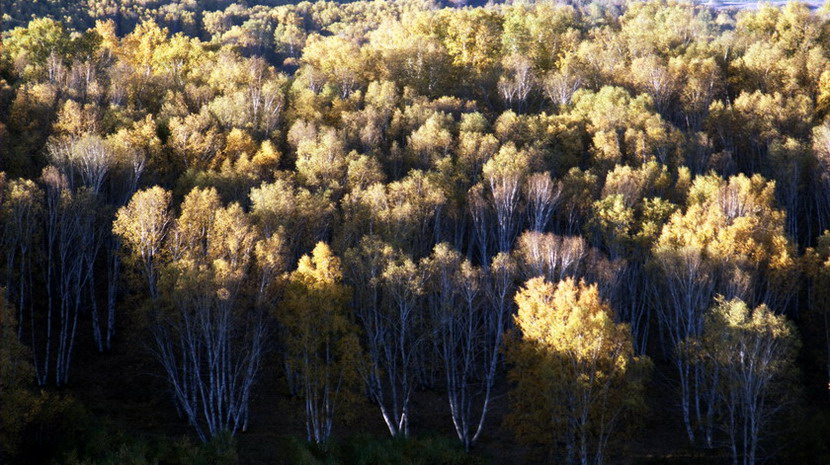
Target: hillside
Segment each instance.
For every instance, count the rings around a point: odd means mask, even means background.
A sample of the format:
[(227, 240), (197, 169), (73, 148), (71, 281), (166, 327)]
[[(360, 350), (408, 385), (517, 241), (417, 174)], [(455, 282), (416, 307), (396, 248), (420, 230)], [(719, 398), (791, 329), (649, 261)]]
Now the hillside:
[(0, 88), (0, 464), (49, 464), (598, 464), (830, 463), (830, 10), (812, 3), (705, 5), (671, 1), (566, 3), (542, 1), (465, 6), (420, 0), (298, 3), (152, 0), (40, 1), (4, 1)]

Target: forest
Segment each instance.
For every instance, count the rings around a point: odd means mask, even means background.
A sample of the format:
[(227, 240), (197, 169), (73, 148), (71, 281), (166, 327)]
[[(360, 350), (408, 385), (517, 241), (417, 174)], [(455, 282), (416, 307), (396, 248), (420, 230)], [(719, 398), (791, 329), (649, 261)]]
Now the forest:
[(699, 464), (830, 464), (830, 4), (755, 5), (741, 9), (676, 0), (513, 1), (470, 5), (464, 0), (380, 0), (351, 2), (254, 0), (2, 0), (0, 15), (0, 464), (136, 465), (255, 464)]

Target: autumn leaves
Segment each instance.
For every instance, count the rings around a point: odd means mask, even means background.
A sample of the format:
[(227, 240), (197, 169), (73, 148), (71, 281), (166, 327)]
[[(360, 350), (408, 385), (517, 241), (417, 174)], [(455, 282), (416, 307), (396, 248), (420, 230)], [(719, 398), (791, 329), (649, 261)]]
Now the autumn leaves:
[(511, 395), (513, 409), (508, 420), (521, 439), (548, 444), (564, 444), (563, 450), (557, 451), (566, 463), (604, 463), (608, 442), (619, 425), (625, 426), (626, 417), (644, 406), (643, 392), (651, 367), (649, 357), (635, 355), (628, 325), (615, 322), (614, 311), (600, 296), (597, 286), (569, 278), (554, 284), (539, 277), (529, 280), (516, 295), (518, 310), (515, 319), (517, 334), (507, 339), (507, 359), (511, 366), (508, 375), (516, 386)]
[[(670, 414), (695, 446), (727, 448), (736, 458), (757, 457), (769, 410), (756, 399), (772, 399), (792, 364), (796, 332), (780, 314), (801, 322), (806, 345), (820, 347), (811, 361), (830, 371), (826, 303), (830, 248), (821, 232), (830, 225), (830, 145), (826, 18), (798, 5), (728, 14), (672, 2), (635, 2), (618, 9), (541, 3), (443, 10), (404, 0), (396, 2), (317, 3), (193, 12), (172, 37), (165, 14), (137, 25), (123, 18), (75, 34), (54, 20), (40, 19), (8, 33), (3, 52), (0, 100), (2, 162), (3, 279), (19, 320), (16, 335), (31, 346), (37, 380), (41, 385), (67, 383), (76, 335), (106, 352), (120, 331), (142, 329), (169, 382), (179, 412), (203, 439), (247, 427), (255, 379), (273, 384), (281, 371), (292, 393), (303, 400), (309, 442), (326, 442), (338, 421), (363, 399), (375, 404), (391, 436), (417, 433), (417, 390), (436, 389), (445, 397), (449, 430), (470, 450), (492, 424), (495, 393), (512, 388), (510, 421), (520, 438), (550, 446), (561, 461), (599, 463), (607, 459), (626, 417), (642, 407), (651, 357), (676, 389), (676, 408)], [(263, 371), (265, 348), (274, 348), (280, 362)], [(743, 351), (741, 364), (725, 353)]]

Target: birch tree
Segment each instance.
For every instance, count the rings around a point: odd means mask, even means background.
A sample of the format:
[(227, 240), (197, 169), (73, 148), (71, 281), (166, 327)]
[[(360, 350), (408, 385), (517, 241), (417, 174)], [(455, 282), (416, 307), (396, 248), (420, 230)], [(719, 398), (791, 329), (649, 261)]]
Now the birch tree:
[[(43, 192), (33, 181), (24, 179), (10, 180), (5, 186), (4, 201), (2, 205), (2, 217), (5, 223), (3, 233), (3, 246), (6, 255), (7, 291), (17, 305), (19, 326), (17, 335), (22, 341), (26, 309), (27, 309), (33, 338), (35, 334), (35, 307), (32, 293), (35, 258), (42, 224)], [(36, 345), (32, 339), (32, 346)]]
[[(480, 268), (474, 266), (446, 243), (435, 245), (434, 252), (421, 263), (428, 276), (427, 285), (438, 353), (443, 361), (450, 412), (456, 434), (468, 451), (478, 439), (484, 428), (485, 419), (489, 413), (493, 387), (497, 374), (498, 356), (507, 315), (505, 306), (490, 307), (484, 297), (489, 284)], [(497, 272), (503, 272), (506, 266), (504, 256), (498, 256), (493, 264)]]
[(504, 57), (502, 64), (506, 72), (499, 80), (497, 87), (504, 102), (510, 107), (514, 107), (521, 114), (526, 108), (527, 102), (537, 84), (537, 80), (533, 68), (533, 63), (528, 57), (517, 54)]
[(350, 280), (356, 284), (354, 304), (357, 317), (363, 329), (366, 360), (360, 368), (369, 396), (379, 407), (386, 426), (392, 436), (408, 436), (412, 395), (416, 386), (418, 353), (426, 341), (424, 335), (417, 331), (423, 316), (418, 311), (418, 305), (424, 290), (423, 275), (411, 258), (375, 237), (367, 236), (361, 240), (359, 246), (348, 251), (347, 258)]
[(795, 360), (800, 344), (796, 329), (783, 315), (777, 315), (764, 305), (752, 309), (739, 299), (726, 300), (719, 297), (714, 307), (707, 312), (702, 337), (690, 342), (697, 360), (705, 366), (707, 374), (717, 386), (721, 413), (718, 417), (720, 428), (726, 437), (726, 443), (731, 453), (734, 464), (751, 465), (765, 461), (763, 444), (776, 416), (792, 402), (790, 382), (795, 369)]
[(85, 207), (90, 194), (86, 189), (74, 194), (69, 188), (69, 181), (52, 165), (43, 170), (41, 180), (44, 190), (43, 226), (46, 264), (43, 268), (46, 294), (46, 312), (32, 313), (31, 322), (33, 352), (36, 362), (35, 367), (38, 384), (44, 386), (52, 380), (59, 386), (68, 382), (77, 331), (79, 314), (86, 283), (83, 265), (83, 250), (79, 247), (84, 217), (90, 214)]
[(527, 201), (527, 207), (528, 225), (534, 231), (541, 232), (545, 232), (558, 205), (562, 192), (562, 187), (561, 182), (555, 182), (548, 171), (544, 173), (534, 173), (527, 178), (523, 187), (524, 195)]
[(130, 256), (140, 270), (146, 282), (148, 292), (151, 299), (158, 299), (158, 283), (161, 255), (168, 231), (172, 221), (170, 209), (171, 193), (158, 186), (135, 193), (127, 205), (118, 210), (113, 226), (113, 233), (120, 238), (131, 252)]
[(110, 232), (103, 222), (107, 219), (104, 192), (105, 182), (115, 162), (115, 157), (111, 146), (103, 139), (95, 135), (87, 134), (82, 136), (53, 141), (48, 147), (52, 162), (67, 180), (67, 187), (75, 196), (77, 202), (83, 203), (73, 210), (77, 215), (77, 255), (73, 258), (81, 262), (75, 265), (82, 275), (79, 279), (77, 293), (85, 293), (86, 297), (78, 296), (76, 300), (87, 302), (92, 324), (93, 337), (98, 351), (103, 351), (105, 338), (102, 334), (101, 322), (98, 306), (95, 266), (98, 257)]
[(553, 282), (557, 282), (566, 278), (584, 276), (589, 252), (589, 247), (584, 239), (578, 236), (561, 236), (551, 233), (543, 233), (532, 231), (527, 231), (518, 238), (516, 255), (521, 261), (523, 274), (525, 279), (542, 276)]
[(489, 190), (489, 197), (496, 221), (495, 228), (496, 243), (498, 252), (509, 252), (519, 231), (521, 220), (519, 212), (522, 185), (529, 169), (530, 159), (529, 154), (524, 151), (517, 150), (511, 143), (502, 147), (494, 157), (483, 165), (482, 170), (485, 182)]
[(331, 435), (336, 409), (355, 386), (356, 366), (360, 350), (356, 326), (349, 317), (348, 308), (351, 290), (342, 281), (342, 268), (339, 260), (325, 243), (319, 242), (310, 255), (304, 255), (288, 279), (284, 303), (277, 308), (282, 328), (282, 337), (289, 366), (299, 376), (302, 387), (302, 395), (305, 406), (307, 440), (324, 444)]
[[(109, 176), (109, 190), (108, 201), (111, 205), (107, 212), (109, 216), (107, 222), (115, 221), (118, 209), (126, 205), (138, 189), (139, 182), (148, 164), (158, 158), (158, 154), (161, 150), (161, 142), (156, 134), (156, 126), (152, 117), (148, 116), (143, 120), (134, 124), (132, 128), (120, 130), (106, 139), (114, 154), (114, 166)], [(106, 335), (103, 346), (111, 350), (116, 331), (116, 304), (121, 290), (122, 244), (120, 237), (109, 227), (102, 227), (105, 235), (104, 249), (106, 253), (107, 273), (107, 312)]]
[(703, 328), (704, 314), (717, 292), (729, 298), (738, 297), (752, 304), (765, 303), (776, 308), (786, 308), (795, 290), (796, 271), (793, 247), (784, 233), (784, 214), (775, 207), (774, 184), (757, 175), (750, 178), (740, 175), (725, 180), (716, 176), (701, 176), (695, 179), (689, 193), (685, 212), (675, 212), (663, 228), (653, 248), (654, 262), (660, 271), (660, 281), (654, 281), (658, 314), (665, 339), (664, 350), (671, 351), (671, 358), (678, 371), (683, 419), (690, 440), (695, 441), (697, 428), (708, 446), (712, 444), (715, 393), (713, 385), (706, 385), (700, 367), (691, 365), (683, 340), (701, 336)]
[(511, 365), (508, 375), (515, 387), (510, 396), (513, 409), (508, 420), (521, 440), (551, 445), (564, 444), (564, 450), (558, 451), (563, 462), (584, 465), (605, 463), (608, 444), (623, 418), (642, 403), (644, 383), (650, 364), (648, 357), (635, 357), (628, 325), (614, 322), (613, 309), (600, 298), (597, 286), (574, 281), (571, 277), (555, 285), (540, 277), (529, 280), (516, 296), (518, 312), (515, 317), (516, 333), (508, 338), (507, 358)]
[[(153, 351), (165, 374), (178, 411), (194, 429), (198, 437), (204, 441), (226, 432), (233, 434), (247, 427), (251, 394), (259, 370), (268, 330), (258, 296), (279, 271), (272, 269), (282, 263), (276, 256), (268, 263), (254, 264), (255, 256), (264, 261), (271, 256), (261, 252), (281, 250), (272, 239), (262, 240), (249, 217), (238, 204), (223, 206), (215, 189), (195, 189), (185, 196), (179, 216), (173, 219), (168, 211), (169, 193), (157, 187), (136, 194), (128, 206), (119, 211), (115, 226), (116, 234), (122, 237), (134, 256), (134, 262), (146, 279), (151, 302), (147, 307)], [(258, 288), (251, 289), (251, 283), (257, 283)]]

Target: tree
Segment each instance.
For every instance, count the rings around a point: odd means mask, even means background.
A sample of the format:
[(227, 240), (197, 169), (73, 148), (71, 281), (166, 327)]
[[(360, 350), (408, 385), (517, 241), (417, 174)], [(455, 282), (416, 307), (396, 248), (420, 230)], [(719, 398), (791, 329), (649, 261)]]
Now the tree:
[(478, 84), (481, 90), (496, 77), (495, 73), (500, 59), (500, 41), (503, 19), (495, 12), (482, 9), (463, 9), (461, 10), (444, 10), (442, 20), (441, 39), (454, 65), (463, 73), (470, 73), (474, 84)]
[(574, 105), (573, 114), (584, 120), (588, 133), (592, 140), (591, 152), (594, 158), (594, 163), (601, 168), (609, 168), (621, 162), (632, 164), (644, 163), (654, 159), (664, 164), (669, 164), (677, 157), (679, 146), (682, 142), (682, 134), (651, 109), (653, 103), (648, 95), (632, 96), (622, 88), (606, 86), (595, 93), (583, 89), (575, 93), (573, 97)]
[(379, 55), (379, 71), (384, 78), (403, 86), (410, 87), (422, 95), (433, 97), (448, 93), (457, 85), (453, 81), (452, 59), (445, 47), (429, 25), (432, 20), (429, 13), (414, 14), (411, 21), (387, 23), (370, 34), (370, 44), (373, 53)]
[(45, 332), (38, 337), (33, 335), (33, 346), (43, 345), (42, 354), (35, 348), (36, 374), (39, 385), (46, 385), (49, 381), (50, 373), (54, 374), (54, 381), (58, 386), (68, 384), (70, 368), (75, 344), (82, 299), (87, 288), (88, 274), (84, 268), (85, 252), (82, 242), (82, 233), (89, 230), (87, 221), (95, 215), (96, 208), (89, 208), (95, 194), (84, 188), (74, 193), (66, 176), (53, 166), (47, 166), (40, 177), (44, 187), (44, 227), (46, 263), (44, 268), (47, 305), (45, 318)]
[(60, 23), (50, 18), (38, 18), (29, 22), (26, 28), (15, 28), (11, 33), (9, 39), (4, 41), (4, 53), (9, 55), (11, 62), (16, 64), (21, 74), (37, 78), (45, 78), (52, 81), (57, 80), (57, 69), (63, 67), (63, 61), (72, 49), (72, 41), (69, 31)]
[(818, 340), (821, 347), (817, 351), (817, 357), (824, 373), (825, 380), (830, 387), (830, 308), (827, 304), (830, 300), (830, 259), (830, 232), (826, 231), (817, 238), (817, 247), (806, 249), (802, 260), (805, 270), (805, 275), (811, 279), (807, 282), (808, 308), (803, 317), (805, 322), (803, 332), (805, 347), (808, 348), (812, 346), (811, 342)]
[(357, 190), (346, 196), (341, 203), (345, 218), (343, 235), (349, 240), (348, 245), (356, 243), (363, 234), (377, 235), (391, 244), (415, 255), (428, 254), (434, 237), (438, 236), (441, 215), (447, 202), (447, 196), (432, 174), (413, 169), (405, 178), (385, 184), (381, 183), (372, 184), (365, 189)]
[(710, 105), (718, 94), (723, 84), (722, 80), (721, 71), (714, 57), (702, 58), (681, 56), (670, 60), (669, 65), (672, 72), (682, 83), (678, 85), (680, 106), (684, 116), (686, 126), (690, 129), (695, 131), (700, 129)]
[[(94, 340), (99, 351), (104, 351), (105, 341), (110, 341), (115, 328), (105, 327), (103, 336), (98, 306), (95, 266), (99, 255), (110, 234), (109, 228), (103, 224), (109, 221), (104, 190), (106, 181), (117, 162), (110, 143), (96, 135), (86, 134), (81, 136), (51, 142), (48, 147), (54, 166), (59, 169), (67, 181), (67, 189), (74, 195), (77, 206), (72, 210), (77, 216), (77, 227), (78, 253), (74, 259), (80, 262), (74, 265), (82, 275), (79, 279), (79, 288), (75, 292), (86, 291), (91, 318)], [(114, 314), (110, 313), (106, 321), (114, 325)]]
[[(5, 225), (3, 235), (6, 258), (7, 290), (12, 301), (16, 301), (19, 318), (18, 338), (23, 339), (24, 313), (28, 306), (30, 318), (34, 321), (35, 307), (32, 291), (32, 277), (37, 251), (37, 236), (40, 230), (43, 201), (43, 193), (33, 181), (25, 179), (10, 180), (5, 186), (0, 185), (5, 188), (2, 215)], [(36, 329), (30, 328), (33, 335)]]
[(590, 170), (583, 171), (576, 167), (569, 170), (563, 177), (562, 209), (565, 217), (564, 225), (560, 226), (569, 234), (576, 234), (581, 230), (583, 225), (589, 217), (592, 202), (596, 197), (600, 187), (598, 178), (596, 174)]
[(507, 360), (510, 364), (508, 377), (516, 385), (510, 396), (512, 409), (508, 420), (521, 440), (551, 445), (562, 443), (566, 446), (562, 456), (566, 463), (604, 464), (608, 442), (618, 425), (623, 424), (623, 418), (637, 409), (643, 401), (643, 390), (650, 364), (648, 357), (635, 357), (628, 325), (614, 322), (614, 311), (600, 298), (597, 286), (569, 279), (553, 284), (540, 277), (529, 280), (516, 296), (518, 312), (515, 318), (516, 332), (507, 338)]
[(792, 245), (784, 233), (784, 213), (775, 208), (774, 184), (757, 175), (750, 178), (740, 175), (726, 180), (716, 176), (701, 176), (696, 178), (689, 192), (685, 212), (678, 211), (671, 215), (652, 249), (655, 264), (660, 273), (657, 281), (653, 281), (659, 319), (667, 338), (664, 347), (678, 370), (683, 418), (690, 440), (695, 441), (695, 428), (702, 428), (706, 444), (711, 444), (714, 410), (712, 385), (704, 386), (700, 368), (692, 365), (682, 343), (687, 337), (697, 337), (702, 333), (704, 314), (716, 292), (729, 298), (738, 297), (754, 304), (766, 303), (777, 308), (785, 308), (795, 290), (795, 263)]
[(261, 58), (244, 59), (234, 54), (225, 52), (219, 56), (217, 66), (212, 69), (209, 77), (211, 84), (221, 90), (222, 95), (216, 97), (207, 105), (226, 129), (236, 128), (246, 129), (260, 137), (272, 137), (281, 122), (282, 111), (285, 105), (284, 89), (286, 85), (285, 76), (277, 73)]
[(347, 38), (340, 36), (323, 37), (316, 34), (308, 37), (302, 56), (302, 62), (316, 71), (323, 73), (328, 83), (336, 88), (339, 96), (344, 99), (363, 86), (365, 76), (370, 70), (369, 62), (357, 44)]
[(16, 334), (18, 323), (15, 317), (13, 308), (6, 304), (4, 291), (0, 288), (0, 402), (4, 406), (0, 411), (0, 460), (4, 460), (13, 453), (20, 434), (27, 423), (27, 416), (35, 405), (35, 400), (27, 388), (34, 377), (34, 369), (29, 360), (30, 355), (27, 349), (18, 338)]
[(657, 111), (662, 114), (666, 114), (669, 110), (677, 88), (676, 78), (659, 58), (654, 55), (649, 55), (632, 60), (631, 67), (632, 80), (638, 89), (650, 96)]
[(425, 122), (408, 136), (407, 141), (407, 147), (413, 154), (412, 161), (414, 166), (424, 169), (434, 166), (438, 160), (446, 157), (452, 144), (453, 140), (450, 130), (452, 121), (446, 114), (436, 113), (427, 118)]
[(336, 407), (355, 385), (356, 365), (360, 352), (356, 327), (349, 317), (348, 306), (351, 293), (349, 287), (343, 284), (340, 260), (332, 252), (327, 244), (319, 242), (310, 255), (305, 255), (300, 259), (297, 269), (290, 274), (285, 292), (285, 300), (276, 312), (282, 327), (282, 339), (288, 364), (301, 380), (306, 416), (307, 440), (322, 444), (330, 438)]
[(409, 435), (411, 399), (417, 383), (418, 356), (427, 340), (419, 331), (424, 317), (419, 310), (418, 304), (424, 291), (424, 278), (417, 264), (407, 255), (375, 237), (367, 235), (362, 238), (358, 246), (347, 251), (346, 255), (350, 277), (349, 281), (354, 283), (355, 293), (354, 306), (358, 320), (362, 326), (366, 359), (361, 371), (369, 396), (379, 407), (383, 418), (391, 435), (405, 437)]
[(813, 152), (816, 160), (816, 178), (815, 182), (820, 188), (816, 190), (819, 192), (816, 197), (817, 203), (816, 207), (817, 215), (818, 230), (823, 231), (830, 227), (830, 124), (825, 124), (813, 128), (812, 139)]
[(535, 173), (529, 176), (525, 182), (524, 187), (524, 195), (527, 201), (527, 208), (528, 224), (533, 231), (544, 232), (549, 224), (562, 195), (562, 183), (552, 180), (549, 172), (544, 173)]
[(281, 176), (271, 183), (263, 182), (260, 186), (250, 190), (249, 197), (251, 204), (251, 212), (264, 236), (280, 233), (284, 237), (291, 261), (298, 259), (303, 253), (312, 249), (315, 243), (325, 238), (332, 228), (334, 209), (334, 204), (327, 192), (315, 193), (298, 185), (293, 177)]
[(161, 254), (168, 230), (172, 220), (170, 210), (171, 193), (158, 186), (136, 193), (127, 205), (118, 210), (113, 226), (113, 233), (121, 239), (132, 253), (131, 257), (139, 268), (147, 283), (148, 293), (152, 299), (158, 298), (158, 283)]
[(219, 152), (224, 142), (220, 131), (213, 116), (204, 107), (204, 111), (197, 114), (190, 114), (184, 117), (172, 117), (169, 123), (170, 136), (166, 142), (176, 157), (175, 161), (177, 165), (186, 169), (204, 169), (211, 166), (214, 159)]
[(562, 107), (571, 103), (574, 93), (582, 87), (585, 80), (577, 66), (571, 65), (568, 62), (558, 70), (552, 71), (545, 75), (541, 83), (541, 86), (545, 97), (553, 103)]
[(504, 68), (509, 72), (501, 77), (498, 83), (498, 89), (501, 96), (508, 107), (515, 108), (520, 113), (524, 112), (528, 100), (537, 84), (537, 79), (534, 73), (531, 62), (527, 57), (519, 55), (509, 55), (504, 58), (503, 63)]
[(794, 327), (783, 315), (777, 315), (764, 305), (752, 309), (740, 299), (727, 300), (719, 296), (716, 305), (707, 312), (702, 336), (698, 339), (690, 341), (696, 360), (705, 365), (708, 375), (717, 387), (722, 410), (719, 425), (727, 437), (734, 464), (753, 465), (765, 460), (761, 455), (763, 441), (772, 424), (772, 420), (793, 402), (790, 382), (795, 369), (795, 359), (801, 343)]
[(274, 33), (274, 40), (277, 52), (288, 56), (295, 59), (299, 57), (300, 53), (306, 42), (307, 35), (302, 24), (303, 20), (300, 16), (293, 12), (286, 12), (285, 17), (280, 19)]
[[(502, 337), (507, 322), (508, 308), (499, 298), (505, 283), (497, 283), (491, 288), (490, 283), (480, 268), (474, 266), (446, 243), (436, 245), (431, 255), (422, 260), (421, 267), (427, 275), (426, 287), (437, 352), (443, 362), (449, 406), (456, 434), (468, 451), (478, 439), (484, 428), (485, 420), (489, 412), (493, 389), (496, 379)], [(494, 270), (497, 274), (511, 276), (509, 259), (501, 255), (494, 260)], [(495, 298), (493, 308), (486, 306), (485, 292), (492, 289)]]
[(333, 128), (322, 128), (317, 133), (315, 138), (305, 139), (298, 141), (297, 148), (296, 171), (299, 179), (307, 186), (321, 190), (330, 190), (334, 192), (339, 192), (344, 188), (347, 166), (346, 155), (342, 139)]
[(495, 217), (495, 230), (497, 252), (507, 252), (511, 249), (521, 223), (519, 212), (520, 201), (522, 186), (527, 175), (531, 161), (530, 154), (522, 150), (518, 150), (511, 142), (501, 148), (493, 157), (482, 166), (482, 173), (486, 184), (489, 189), (486, 199), (490, 204)]
[[(158, 188), (138, 193), (136, 201), (119, 214), (118, 229), (133, 251), (151, 288), (158, 275), (158, 301), (151, 299), (145, 307), (156, 358), (163, 368), (177, 407), (202, 441), (227, 433), (232, 434), (247, 427), (251, 392), (258, 373), (268, 330), (261, 306), (252, 304), (260, 301), (259, 290), (269, 287), (268, 279), (256, 276), (257, 271), (275, 275), (273, 267), (279, 260), (254, 266), (255, 251), (260, 238), (251, 221), (238, 204), (223, 207), (215, 189), (193, 190), (184, 199), (179, 216), (170, 224), (164, 238), (169, 194)], [(135, 215), (146, 211), (153, 222), (143, 227)], [(163, 237), (162, 253), (156, 250)], [(251, 290), (250, 283), (257, 283), (257, 289)], [(260, 249), (275, 250), (266, 244)]]
[(12, 172), (24, 173), (32, 177), (37, 174), (42, 166), (36, 162), (42, 162), (42, 157), (30, 157), (29, 154), (42, 150), (51, 130), (51, 125), (55, 118), (55, 108), (58, 103), (58, 88), (54, 85), (46, 83), (40, 83), (21, 86), (14, 96), (6, 123), (10, 134), (9, 140), (10, 150), (7, 156), (4, 149), (3, 163)]
[(569, 277), (585, 276), (589, 247), (584, 238), (577, 236), (559, 236), (552, 233), (541, 233), (534, 231), (527, 231), (518, 238), (515, 255), (520, 259), (525, 279), (543, 276), (552, 282), (557, 282)]

